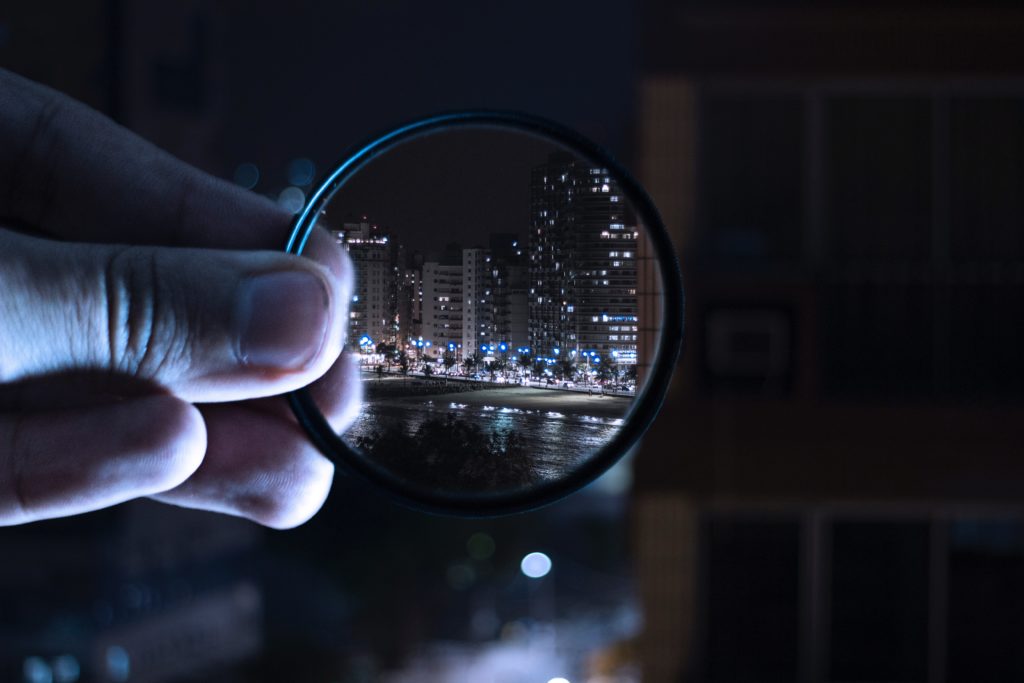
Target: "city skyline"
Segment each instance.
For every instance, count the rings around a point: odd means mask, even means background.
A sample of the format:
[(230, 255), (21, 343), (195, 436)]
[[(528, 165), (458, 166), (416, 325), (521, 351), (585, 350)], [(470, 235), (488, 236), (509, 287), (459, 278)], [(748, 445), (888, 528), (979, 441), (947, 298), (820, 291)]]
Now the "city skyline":
[(636, 250), (639, 233), (624, 197), (608, 170), (562, 152), (549, 152), (541, 163), (534, 163), (521, 185), (527, 187), (529, 226), (520, 231), (474, 229), (472, 242), (449, 241), (429, 254), (406, 247), (417, 232), (383, 228), (364, 213), (331, 230), (348, 251), (356, 267), (356, 285), (350, 308), (349, 345), (370, 352), (382, 344), (436, 358), (448, 351), (464, 359), (474, 353), (493, 358), (496, 351), (530, 355), (554, 361), (582, 354), (594, 360), (606, 355), (623, 364), (636, 364), (638, 324)]

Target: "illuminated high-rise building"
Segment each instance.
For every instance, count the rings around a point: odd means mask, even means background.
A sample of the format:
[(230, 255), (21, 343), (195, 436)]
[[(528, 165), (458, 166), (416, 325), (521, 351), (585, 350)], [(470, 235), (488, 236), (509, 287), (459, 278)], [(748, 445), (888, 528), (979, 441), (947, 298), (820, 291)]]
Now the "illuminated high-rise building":
[(594, 166), (565, 153), (553, 153), (545, 163), (533, 169), (531, 181), (531, 227), (528, 245), (529, 257), (529, 344), (536, 355), (543, 357), (595, 352), (601, 356), (612, 354), (622, 364), (635, 362), (638, 320), (636, 255), (638, 232), (621, 191), (606, 169)]
[(468, 354), (486, 347), (504, 343), (509, 350), (529, 346), (528, 327), (528, 271), (525, 254), (518, 234), (496, 233), (490, 236), (488, 248), (463, 249), (463, 286), (464, 292), (462, 345)]
[(462, 343), (463, 331), (463, 303), (464, 295), (462, 250), (455, 245), (450, 245), (440, 260), (425, 262), (422, 269), (422, 338), (431, 345), (425, 347), (425, 352), (430, 355), (441, 355), (452, 343), (457, 347)]
[(347, 249), (355, 268), (355, 286), (349, 310), (348, 341), (353, 348), (359, 348), (362, 341), (375, 345), (381, 342), (394, 341), (397, 334), (396, 325), (396, 301), (394, 263), (390, 238), (364, 217), (358, 222), (346, 222), (340, 231), (334, 233), (339, 242)]
[(490, 345), (493, 340), (493, 292), (491, 280), (492, 258), (489, 250), (477, 247), (464, 249), (462, 262), (464, 303), (462, 321), (462, 337), (461, 342), (464, 353), (470, 354)]

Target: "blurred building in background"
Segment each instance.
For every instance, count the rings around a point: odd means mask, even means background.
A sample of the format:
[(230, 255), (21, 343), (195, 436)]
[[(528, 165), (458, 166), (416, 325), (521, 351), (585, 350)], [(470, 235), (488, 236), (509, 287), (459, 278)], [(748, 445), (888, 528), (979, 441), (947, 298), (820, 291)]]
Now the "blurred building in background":
[(1024, 52), (1024, 13), (1011, 6), (981, 8), (969, 3), (832, 5), (697, 3), (649, 3), (645, 20), (646, 73), (638, 89), (639, 168), (680, 249), (687, 289), (687, 351), (665, 410), (675, 419), (656, 422), (637, 459), (634, 548), (646, 623), (640, 646), (645, 681), (895, 681), (939, 683), (1018, 680), (1024, 675), (1024, 652), (1015, 640), (1024, 593), (1024, 458), (1024, 354)]

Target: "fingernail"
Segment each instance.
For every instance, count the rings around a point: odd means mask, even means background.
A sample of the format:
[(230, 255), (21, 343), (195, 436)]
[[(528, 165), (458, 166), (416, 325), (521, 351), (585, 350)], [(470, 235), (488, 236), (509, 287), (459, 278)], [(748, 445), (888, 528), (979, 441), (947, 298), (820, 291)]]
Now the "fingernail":
[(292, 370), (302, 368), (315, 358), (323, 346), (327, 335), (330, 317), (328, 309), (330, 298), (325, 284), (313, 274), (303, 271), (283, 271), (252, 276), (243, 281), (239, 303), (239, 357), (245, 365)]

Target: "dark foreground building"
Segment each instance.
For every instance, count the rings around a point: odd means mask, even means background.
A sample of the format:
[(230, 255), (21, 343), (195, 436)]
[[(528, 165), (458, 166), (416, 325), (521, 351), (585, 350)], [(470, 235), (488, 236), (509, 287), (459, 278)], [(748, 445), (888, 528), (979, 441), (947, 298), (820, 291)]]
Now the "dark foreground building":
[(891, 681), (941, 683), (1020, 680), (1024, 675), (1024, 650), (1018, 645), (1024, 596), (1024, 354), (1024, 152), (1023, 15), (1016, 9), (979, 9), (964, 3), (924, 6), (744, 7), (737, 3), (693, 3), (683, 7), (661, 2), (648, 19), (648, 76), (640, 88), (641, 177), (662, 209), (682, 256), (687, 287), (688, 348), (663, 415), (646, 438), (637, 461), (635, 548), (644, 603), (643, 680), (656, 683), (766, 681)]

